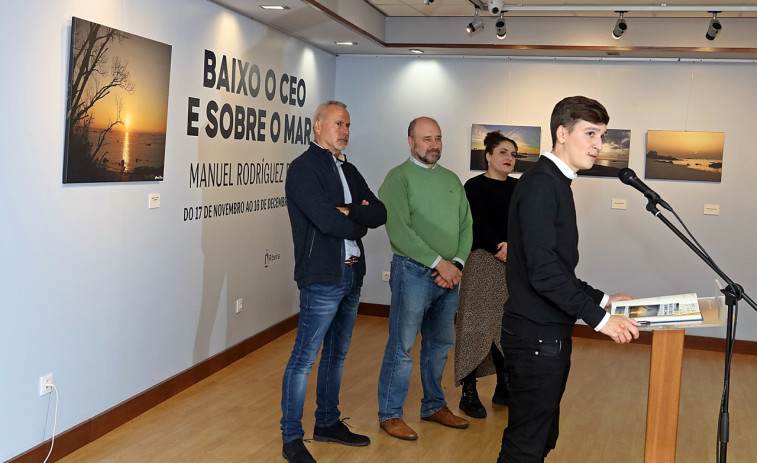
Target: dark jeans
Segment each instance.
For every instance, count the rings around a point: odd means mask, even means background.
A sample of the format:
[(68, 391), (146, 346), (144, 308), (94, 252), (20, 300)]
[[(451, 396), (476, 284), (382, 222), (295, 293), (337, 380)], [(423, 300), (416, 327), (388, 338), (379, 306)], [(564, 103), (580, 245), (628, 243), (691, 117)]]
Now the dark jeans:
[(308, 375), (322, 346), (316, 386), (315, 426), (330, 426), (339, 421), (340, 413), (338, 407), (343, 365), (350, 343), (356, 318), (360, 292), (357, 275), (353, 267), (345, 264), (342, 284), (337, 285), (315, 284), (303, 288), (300, 292), (300, 310), (298, 328), (294, 346), (284, 373), (281, 405), (282, 413), (281, 426), (283, 443), (303, 438), (304, 432), (301, 422), (305, 398)]
[(503, 330), (501, 342), (505, 358), (505, 367), (509, 374), (509, 411), (508, 424), (503, 433), (501, 451), (497, 463), (541, 463), (549, 452), (555, 447), (559, 431), (559, 421), (560, 403), (568, 377), (572, 347), (571, 339), (551, 340), (526, 339), (509, 333)]

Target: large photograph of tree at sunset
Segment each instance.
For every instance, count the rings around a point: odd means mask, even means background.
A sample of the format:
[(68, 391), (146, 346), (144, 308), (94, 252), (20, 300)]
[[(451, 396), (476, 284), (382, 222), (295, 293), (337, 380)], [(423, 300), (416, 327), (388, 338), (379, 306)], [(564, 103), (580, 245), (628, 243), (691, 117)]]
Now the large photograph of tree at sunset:
[(69, 67), (68, 96), (66, 119), (66, 139), (63, 172), (63, 183), (72, 183), (154, 181), (163, 179), (167, 117), (171, 46), (78, 18), (73, 18)]

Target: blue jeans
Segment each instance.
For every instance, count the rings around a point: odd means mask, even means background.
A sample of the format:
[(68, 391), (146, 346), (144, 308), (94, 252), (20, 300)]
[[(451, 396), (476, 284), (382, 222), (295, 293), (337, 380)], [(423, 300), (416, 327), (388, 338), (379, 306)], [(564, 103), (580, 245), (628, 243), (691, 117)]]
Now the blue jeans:
[(339, 421), (340, 413), (338, 406), (344, 359), (349, 347), (358, 309), (360, 291), (356, 273), (352, 266), (345, 265), (343, 280), (339, 285), (313, 284), (300, 290), (300, 311), (297, 334), (292, 352), (285, 370), (283, 379), (281, 407), (283, 415), (281, 421), (282, 439), (284, 443), (303, 438), (304, 432), (301, 422), (306, 391), (308, 375), (315, 361), (319, 348), (323, 345), (317, 380), (315, 422), (316, 426), (330, 426)]
[(389, 336), (385, 351), (378, 383), (379, 421), (403, 417), (403, 406), (408, 391), (413, 361), (409, 353), (420, 330), (421, 340), (420, 365), (423, 393), (420, 415), (424, 417), (430, 416), (446, 405), (441, 382), (449, 351), (454, 345), (454, 318), (458, 303), (458, 287), (444, 289), (434, 283), (433, 270), (405, 257), (394, 255), (391, 265), (390, 284), (392, 294), (390, 307)]

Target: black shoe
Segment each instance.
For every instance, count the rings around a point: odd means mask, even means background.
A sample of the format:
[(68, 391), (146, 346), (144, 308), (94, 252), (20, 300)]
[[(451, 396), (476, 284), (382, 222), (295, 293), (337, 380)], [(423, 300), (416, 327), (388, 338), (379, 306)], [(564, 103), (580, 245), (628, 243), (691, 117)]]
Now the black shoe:
[(498, 376), (498, 380), (492, 400), (493, 403), (499, 405), (509, 405), (509, 398), (508, 383), (507, 378), (503, 379)]
[(484, 418), (487, 416), (487, 412), (480, 400), (477, 393), (476, 384), (476, 380), (469, 381), (465, 381), (462, 386), (462, 394), (459, 405), (459, 409), (467, 415), (473, 418)]
[(283, 444), (282, 456), (290, 463), (316, 463), (316, 461), (309, 452), (305, 446), (302, 439), (298, 439), (293, 441)]
[(339, 421), (333, 425), (324, 427), (315, 426), (313, 436), (313, 440), (324, 442), (335, 442), (349, 446), (366, 446), (370, 444), (370, 439), (366, 436), (354, 433), (350, 431), (344, 422), (347, 418), (343, 420)]

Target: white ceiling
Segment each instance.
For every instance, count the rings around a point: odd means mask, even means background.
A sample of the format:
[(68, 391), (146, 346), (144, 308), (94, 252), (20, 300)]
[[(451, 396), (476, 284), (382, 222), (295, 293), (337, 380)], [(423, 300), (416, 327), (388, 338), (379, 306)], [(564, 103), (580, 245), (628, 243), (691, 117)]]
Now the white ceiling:
[[(585, 0), (578, 3), (550, 0), (506, 5), (507, 37), (503, 40), (496, 40), (494, 23), (497, 18), (484, 9), (479, 12), (485, 24), (484, 30), (469, 36), (464, 27), (472, 18), (476, 3), (486, 7), (488, 0), (436, 0), (429, 6), (418, 0), (207, 0), (295, 36), (335, 55), (410, 55), (410, 49), (422, 49), (426, 55), (597, 57), (714, 59), (757, 59), (757, 0), (733, 2), (712, 0), (674, 0), (654, 4), (647, 0), (630, 0), (615, 4), (594, 0)], [(709, 11), (718, 11), (723, 28), (714, 41), (705, 40), (704, 35), (712, 15)], [(624, 10), (629, 29), (619, 41), (609, 38), (620, 10)], [(287, 5), (286, 11), (263, 10), (260, 5)], [(353, 46), (336, 45), (342, 41), (358, 43)]]

